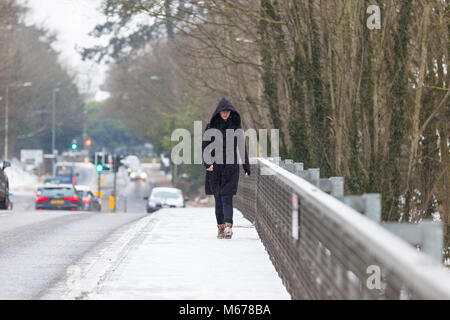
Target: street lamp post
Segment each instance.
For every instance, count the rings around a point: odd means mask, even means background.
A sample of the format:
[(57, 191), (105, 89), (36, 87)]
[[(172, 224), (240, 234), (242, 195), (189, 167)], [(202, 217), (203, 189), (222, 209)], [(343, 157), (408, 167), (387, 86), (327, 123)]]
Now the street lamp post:
[[(10, 87), (14, 87), (14, 85), (8, 85), (6, 86), (5, 95), (5, 119), (4, 128), (5, 132), (4, 143), (4, 160), (8, 159), (8, 142), (9, 118), (9, 89)], [(32, 83), (30, 82), (26, 82), (21, 85), (15, 87), (28, 87), (32, 85)]]
[(4, 142), (4, 160), (7, 160), (8, 158), (8, 141), (9, 117), (9, 86), (6, 87), (5, 100), (5, 120), (4, 129), (5, 133)]
[(56, 93), (59, 92), (59, 88), (54, 88), (52, 94), (53, 92), (52, 99), (52, 154), (55, 154), (55, 127), (56, 109)]

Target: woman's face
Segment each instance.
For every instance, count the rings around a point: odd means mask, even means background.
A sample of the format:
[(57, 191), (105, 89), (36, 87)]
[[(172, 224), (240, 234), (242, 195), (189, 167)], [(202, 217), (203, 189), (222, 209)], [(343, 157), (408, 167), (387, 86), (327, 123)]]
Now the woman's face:
[(223, 120), (227, 120), (229, 118), (231, 111), (227, 110), (223, 111), (222, 112), (221, 110), (220, 115)]

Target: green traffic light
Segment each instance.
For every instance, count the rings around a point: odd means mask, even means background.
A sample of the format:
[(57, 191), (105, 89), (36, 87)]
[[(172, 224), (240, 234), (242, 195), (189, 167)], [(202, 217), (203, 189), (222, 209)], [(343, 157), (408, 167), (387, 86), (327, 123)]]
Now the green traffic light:
[(75, 150), (77, 149), (77, 144), (73, 143), (71, 146), (72, 149)]
[(98, 172), (102, 172), (104, 168), (103, 169), (103, 165), (99, 164), (96, 166), (97, 173)]

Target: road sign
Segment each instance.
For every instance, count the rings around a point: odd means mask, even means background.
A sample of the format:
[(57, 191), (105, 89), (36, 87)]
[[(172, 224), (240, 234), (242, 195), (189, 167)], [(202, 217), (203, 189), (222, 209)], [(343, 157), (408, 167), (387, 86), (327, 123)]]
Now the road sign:
[(43, 163), (43, 150), (41, 150), (35, 149), (37, 150), (29, 149), (22, 149), (21, 152), (21, 162), (26, 164), (38, 166)]

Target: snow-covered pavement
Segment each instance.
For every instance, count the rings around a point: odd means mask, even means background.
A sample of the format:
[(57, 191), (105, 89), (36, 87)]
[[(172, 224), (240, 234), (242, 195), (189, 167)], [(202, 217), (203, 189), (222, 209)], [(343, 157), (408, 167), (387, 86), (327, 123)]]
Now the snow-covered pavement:
[(108, 248), (104, 248), (93, 258), (85, 259), (71, 269), (71, 277), (66, 279), (49, 295), (43, 298), (58, 299), (166, 299), (174, 300), (185, 299), (189, 300), (206, 299), (211, 300), (240, 299), (253, 300), (274, 299), (291, 299), (271, 262), (267, 253), (254, 227), (235, 209), (233, 240), (216, 239), (217, 230), (213, 208), (186, 208), (184, 209), (164, 209), (147, 216), (110, 241)]

